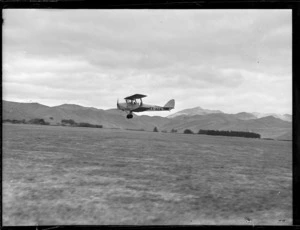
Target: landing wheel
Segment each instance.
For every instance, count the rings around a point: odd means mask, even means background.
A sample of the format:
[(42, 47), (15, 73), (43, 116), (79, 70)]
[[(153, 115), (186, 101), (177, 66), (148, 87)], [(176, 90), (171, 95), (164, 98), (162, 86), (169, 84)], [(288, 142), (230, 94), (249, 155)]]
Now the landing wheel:
[(133, 115), (132, 114), (128, 114), (127, 117), (127, 119), (129, 119), (133, 118)]

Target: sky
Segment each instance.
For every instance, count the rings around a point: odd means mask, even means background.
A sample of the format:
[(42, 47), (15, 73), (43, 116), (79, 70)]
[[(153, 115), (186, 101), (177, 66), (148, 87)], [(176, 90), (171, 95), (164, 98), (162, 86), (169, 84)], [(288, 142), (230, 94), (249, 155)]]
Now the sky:
[(292, 114), (292, 10), (108, 10), (18, 9), (3, 9), (3, 16), (3, 100), (20, 102), (36, 102), (50, 106), (65, 104), (74, 104), (102, 109), (116, 108), (117, 98), (121, 103), (125, 97), (136, 93), (148, 95), (142, 100), (147, 104), (164, 105), (169, 99), (175, 99), (175, 109), (170, 112), (146, 112), (142, 114), (165, 116), (181, 110), (200, 106), (205, 109), (216, 109), (227, 113), (252, 112), (287, 114)]

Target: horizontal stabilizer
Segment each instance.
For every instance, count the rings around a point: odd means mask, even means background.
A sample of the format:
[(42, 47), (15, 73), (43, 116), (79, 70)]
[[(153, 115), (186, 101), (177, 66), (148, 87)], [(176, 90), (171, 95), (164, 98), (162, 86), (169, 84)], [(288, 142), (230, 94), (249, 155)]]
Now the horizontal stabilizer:
[(171, 99), (171, 100), (167, 102), (164, 106), (164, 108), (170, 109), (174, 109), (175, 104), (175, 100), (173, 99)]

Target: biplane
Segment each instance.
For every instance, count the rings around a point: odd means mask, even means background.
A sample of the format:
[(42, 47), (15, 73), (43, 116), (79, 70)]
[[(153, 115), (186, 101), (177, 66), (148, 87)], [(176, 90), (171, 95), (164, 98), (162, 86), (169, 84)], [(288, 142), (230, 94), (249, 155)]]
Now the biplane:
[(127, 118), (129, 119), (133, 118), (133, 116), (132, 112), (136, 112), (153, 111), (169, 111), (172, 109), (174, 109), (175, 104), (175, 100), (173, 99), (169, 101), (163, 106), (152, 105), (148, 105), (143, 103), (142, 98), (146, 97), (146, 95), (138, 94), (134, 94), (134, 95), (123, 98), (125, 99), (125, 103), (119, 103), (117, 100), (117, 108), (120, 110), (127, 112)]

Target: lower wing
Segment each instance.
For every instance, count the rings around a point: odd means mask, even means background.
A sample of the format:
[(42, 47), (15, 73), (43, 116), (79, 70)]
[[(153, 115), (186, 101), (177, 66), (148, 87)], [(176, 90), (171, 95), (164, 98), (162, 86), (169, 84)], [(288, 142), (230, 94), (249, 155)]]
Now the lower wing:
[(175, 100), (173, 99), (168, 102), (167, 102), (165, 106), (161, 106), (149, 105), (144, 104), (138, 108), (132, 111), (136, 112), (151, 111), (171, 111), (169, 110), (174, 109), (175, 104)]

